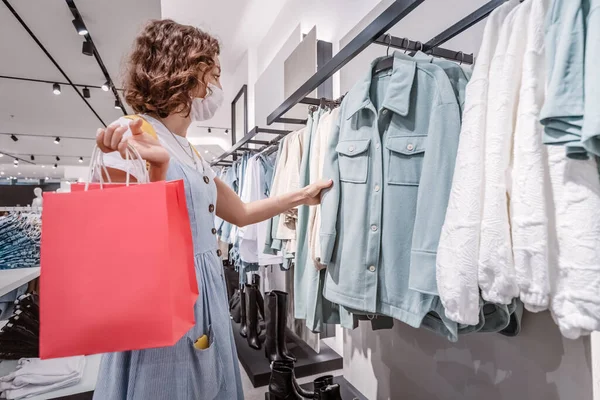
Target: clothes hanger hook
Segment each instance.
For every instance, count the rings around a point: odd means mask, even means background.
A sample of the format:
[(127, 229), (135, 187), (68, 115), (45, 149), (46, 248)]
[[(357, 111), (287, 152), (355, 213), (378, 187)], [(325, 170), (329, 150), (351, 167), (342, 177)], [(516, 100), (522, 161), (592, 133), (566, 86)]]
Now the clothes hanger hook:
[(423, 51), (423, 47), (424, 48), (422, 43), (419, 41), (417, 41), (418, 47), (419, 45), (419, 50), (417, 51)]
[(392, 42), (392, 37), (389, 33), (385, 35), (389, 40), (387, 44), (386, 55), (386, 57), (389, 56), (389, 52)]
[(462, 51), (458, 51), (457, 55), (460, 55), (461, 57), (459, 65), (463, 65), (462, 64), (464, 60), (464, 53)]
[[(408, 38), (403, 38), (402, 41), (401, 45), (405, 48), (404, 54), (406, 54), (410, 45), (410, 40), (407, 39)], [(407, 42), (407, 43), (405, 46), (404, 43), (406, 39)]]

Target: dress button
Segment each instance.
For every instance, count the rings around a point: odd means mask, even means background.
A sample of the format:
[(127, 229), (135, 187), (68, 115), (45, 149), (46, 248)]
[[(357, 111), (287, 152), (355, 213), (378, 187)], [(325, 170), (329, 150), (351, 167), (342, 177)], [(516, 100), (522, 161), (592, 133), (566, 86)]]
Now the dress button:
[(414, 145), (412, 144), (408, 144), (407, 146), (407, 150), (412, 151), (414, 149)]
[(217, 256), (221, 257), (222, 253), (222, 252), (219, 248), (216, 252)]
[(379, 185), (375, 185), (374, 190), (376, 191), (374, 192), (378, 192), (380, 191), (380, 187)]
[(386, 115), (388, 112), (387, 108), (386, 110), (385, 108), (382, 112), (383, 115)]
[(375, 232), (378, 230), (378, 227), (375, 225), (371, 225), (371, 229), (374, 233)]
[(380, 147), (380, 143), (377, 143), (376, 145), (376, 149), (379, 149)]
[(368, 266), (370, 267), (368, 268), (370, 272), (374, 272), (376, 270), (375, 266), (371, 265), (372, 266)]
[(214, 210), (214, 205), (212, 204), (210, 204), (208, 208), (208, 209), (211, 214)]
[(203, 179), (206, 184), (207, 184), (211, 181), (210, 180), (208, 176), (204, 176)]
[(353, 152), (355, 149), (356, 148), (352, 145), (350, 145), (348, 149), (349, 152)]
[(213, 235), (217, 233), (217, 232), (216, 228), (212, 228), (211, 231), (211, 232)]

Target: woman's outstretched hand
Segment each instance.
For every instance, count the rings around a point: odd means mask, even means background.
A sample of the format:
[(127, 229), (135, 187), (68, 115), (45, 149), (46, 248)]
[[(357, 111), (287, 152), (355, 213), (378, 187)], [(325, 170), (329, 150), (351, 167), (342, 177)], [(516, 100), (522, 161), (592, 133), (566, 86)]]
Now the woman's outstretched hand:
[(331, 180), (320, 180), (307, 186), (302, 189), (304, 196), (304, 200), (301, 204), (312, 205), (316, 205), (320, 204), (321, 200), (321, 194), (322, 190), (329, 188), (333, 185), (333, 181)]
[[(96, 143), (102, 152), (107, 153), (118, 151), (125, 160), (126, 154), (127, 143), (136, 148), (142, 158), (154, 167), (163, 167), (168, 165), (170, 156), (166, 149), (160, 144), (158, 140), (142, 130), (142, 119), (139, 118), (130, 122), (129, 126), (111, 125), (104, 129), (98, 129), (96, 139)], [(123, 136), (128, 129), (132, 132), (132, 136), (124, 138)]]

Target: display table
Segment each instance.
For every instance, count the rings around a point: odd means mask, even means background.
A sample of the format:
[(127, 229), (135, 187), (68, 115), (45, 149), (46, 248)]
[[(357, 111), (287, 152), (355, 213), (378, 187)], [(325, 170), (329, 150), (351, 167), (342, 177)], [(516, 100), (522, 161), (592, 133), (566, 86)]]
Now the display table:
[[(42, 400), (55, 399), (86, 392), (90, 392), (94, 390), (96, 385), (99, 370), (101, 355), (92, 355), (90, 356), (86, 356), (86, 362), (83, 375), (81, 380), (78, 384), (65, 388), (60, 389), (52, 392), (28, 398), (28, 400)], [(17, 361), (15, 360), (0, 361), (0, 376), (6, 375), (12, 372), (16, 369)]]
[(40, 276), (40, 267), (33, 267), (29, 268), (23, 268), (4, 270), (0, 270), (0, 297), (23, 285)]

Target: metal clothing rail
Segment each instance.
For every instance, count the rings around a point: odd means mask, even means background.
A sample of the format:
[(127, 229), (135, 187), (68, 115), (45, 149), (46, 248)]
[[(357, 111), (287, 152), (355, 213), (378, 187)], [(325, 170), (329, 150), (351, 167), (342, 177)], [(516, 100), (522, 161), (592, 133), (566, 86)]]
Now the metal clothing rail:
[(273, 135), (278, 135), (278, 137), (283, 137), (292, 131), (267, 128), (260, 128), (257, 126), (251, 130), (239, 141), (233, 145), (230, 149), (211, 161), (211, 165), (216, 166), (224, 166), (230, 164), (231, 160), (226, 160), (228, 157), (237, 155), (246, 151), (258, 151), (261, 149), (250, 149), (247, 145), (251, 144), (267, 146), (273, 141), (259, 140), (253, 138), (260, 133), (272, 134)]
[[(384, 34), (425, 0), (397, 0), (385, 10), (342, 49), (327, 63), (312, 76), (267, 117), (267, 125), (284, 120), (282, 116), (298, 103), (306, 103), (304, 99), (321, 84), (328, 79), (372, 43), (388, 45), (390, 36)], [(493, 10), (502, 4), (505, 0), (492, 0), (422, 45), (417, 42), (410, 41), (410, 50), (420, 50), (433, 55), (465, 62), (472, 61), (472, 56), (438, 47), (442, 44), (461, 33), (488, 16)], [(402, 46), (402, 39), (392, 38), (392, 47)]]

